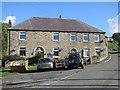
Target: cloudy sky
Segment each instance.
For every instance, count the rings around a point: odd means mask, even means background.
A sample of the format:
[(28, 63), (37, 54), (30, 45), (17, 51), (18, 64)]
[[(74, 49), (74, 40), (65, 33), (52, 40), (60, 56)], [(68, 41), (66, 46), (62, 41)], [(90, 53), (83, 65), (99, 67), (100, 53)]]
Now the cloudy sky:
[(118, 11), (118, 3), (116, 2), (75, 2), (77, 3), (69, 2), (49, 2), (30, 2), (17, 2), (19, 3), (11, 2), (3, 2), (2, 7), (2, 21), (7, 23), (10, 19), (12, 21), (13, 25), (13, 26), (20, 23), (21, 22), (35, 16), (40, 17), (46, 17), (55, 18), (59, 16), (60, 15), (62, 15), (62, 18), (68, 18), (77, 19), (84, 22), (88, 24), (104, 31), (105, 31), (107, 36), (111, 36), (114, 32), (118, 32), (118, 16), (119, 18)]

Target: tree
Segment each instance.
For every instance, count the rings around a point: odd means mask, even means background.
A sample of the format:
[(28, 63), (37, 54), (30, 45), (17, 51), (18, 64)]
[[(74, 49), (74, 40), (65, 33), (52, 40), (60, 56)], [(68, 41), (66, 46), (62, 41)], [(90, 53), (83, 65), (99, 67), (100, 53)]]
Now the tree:
[[(2, 43), (2, 23), (0, 21), (0, 43)], [(2, 57), (2, 44), (0, 44), (0, 60)]]
[(2, 40), (2, 57), (6, 56), (7, 54), (8, 42), (8, 34), (7, 30), (9, 26), (7, 23), (2, 23), (2, 38), (1, 36)]
[(44, 58), (44, 53), (42, 52), (38, 52), (35, 54), (36, 55), (30, 58), (29, 59), (29, 63), (28, 61), (29, 65), (33, 65), (38, 63), (38, 59), (40, 58)]
[(114, 33), (112, 36), (113, 40), (118, 44), (120, 45), (120, 33)]

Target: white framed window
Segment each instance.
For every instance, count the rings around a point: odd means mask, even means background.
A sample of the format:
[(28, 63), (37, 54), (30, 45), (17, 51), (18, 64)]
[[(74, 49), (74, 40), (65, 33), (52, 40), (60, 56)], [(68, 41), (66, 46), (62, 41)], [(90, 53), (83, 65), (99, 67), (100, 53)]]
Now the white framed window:
[(88, 42), (89, 40), (89, 34), (84, 34), (83, 37), (83, 42)]
[(95, 42), (99, 42), (100, 40), (100, 34), (95, 34), (94, 37)]
[(101, 47), (96, 47), (95, 50), (95, 54), (100, 55), (101, 51)]
[(20, 56), (26, 56), (26, 47), (20, 47), (19, 52)]
[(77, 40), (77, 36), (76, 33), (71, 33), (70, 36), (70, 40), (72, 41), (76, 41)]
[(83, 50), (83, 57), (89, 57), (89, 48), (85, 47)]
[(57, 32), (53, 33), (53, 41), (59, 41), (59, 34), (60, 33)]
[(26, 32), (20, 32), (19, 35), (19, 39), (22, 40), (26, 40)]
[(55, 56), (59, 56), (59, 48), (53, 48), (53, 55)]

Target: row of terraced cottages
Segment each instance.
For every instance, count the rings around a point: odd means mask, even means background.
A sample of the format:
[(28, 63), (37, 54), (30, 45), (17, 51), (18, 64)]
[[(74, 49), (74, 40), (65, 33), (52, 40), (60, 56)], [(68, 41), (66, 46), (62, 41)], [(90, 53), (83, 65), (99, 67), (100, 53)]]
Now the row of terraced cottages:
[[(9, 54), (12, 55), (16, 54), (27, 58), (30, 57), (34, 56), (37, 52), (41, 52), (44, 53), (44, 57), (59, 58), (66, 58), (71, 51), (74, 50), (80, 53), (81, 57), (86, 58), (90, 58), (93, 56), (98, 55), (100, 55), (101, 58), (99, 59), (101, 60), (107, 57), (108, 55), (107, 43), (107, 39), (105, 35), (105, 32), (102, 31), (89, 25), (78, 20), (73, 19), (55, 18), (45, 18), (37, 17), (33, 17), (15, 26), (11, 27), (8, 29), (9, 35)], [(92, 63), (92, 59), (91, 59), (91, 63)], [(12, 23), (10, 22), (9, 22), (10, 24)]]

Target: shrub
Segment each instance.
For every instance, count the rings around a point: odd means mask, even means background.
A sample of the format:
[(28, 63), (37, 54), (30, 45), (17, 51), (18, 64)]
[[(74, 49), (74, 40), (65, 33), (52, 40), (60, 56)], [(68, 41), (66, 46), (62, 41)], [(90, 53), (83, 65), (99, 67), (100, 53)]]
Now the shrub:
[(2, 67), (5, 67), (5, 62), (7, 61), (10, 62), (8, 61), (20, 60), (25, 60), (25, 58), (21, 57), (18, 55), (11, 55), (7, 56), (4, 56), (2, 59)]
[(40, 52), (39, 52), (37, 53), (36, 54), (36, 55), (30, 58), (29, 59), (28, 65), (33, 65), (38, 63), (38, 59), (40, 58), (44, 58), (44, 53)]
[(100, 60), (100, 56), (99, 55), (95, 55), (93, 56), (92, 57), (92, 63), (94, 63)]

